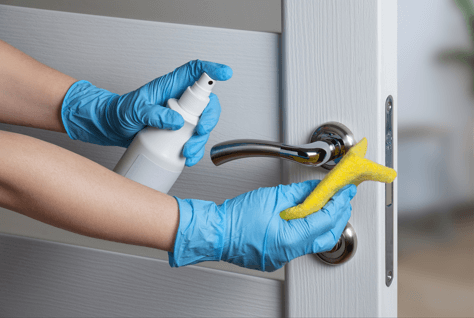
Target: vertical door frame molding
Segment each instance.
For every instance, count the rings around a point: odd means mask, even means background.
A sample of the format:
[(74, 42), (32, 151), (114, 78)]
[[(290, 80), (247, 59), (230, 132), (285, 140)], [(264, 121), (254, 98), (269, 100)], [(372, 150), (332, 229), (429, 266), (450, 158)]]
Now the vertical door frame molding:
[[(307, 143), (312, 130), (324, 122), (337, 121), (349, 127), (358, 141), (366, 136), (370, 145), (366, 157), (385, 166), (385, 100), (390, 95), (394, 97), (393, 116), (394, 169), (397, 166), (397, 0), (369, 0), (347, 1), (319, 0), (282, 0), (282, 82), (283, 134), (284, 142), (290, 144)], [(353, 210), (350, 222), (354, 227), (358, 237), (358, 249), (353, 259), (343, 265), (333, 266), (324, 265), (312, 254), (297, 259), (288, 264), (286, 270), (286, 316), (349, 316), (397, 316), (397, 181), (394, 185), (393, 246), (395, 275), (389, 288), (385, 282), (385, 185), (369, 181), (358, 186), (358, 194), (352, 202)], [(286, 182), (298, 182), (313, 178), (322, 179), (324, 171), (284, 163), (283, 172)]]

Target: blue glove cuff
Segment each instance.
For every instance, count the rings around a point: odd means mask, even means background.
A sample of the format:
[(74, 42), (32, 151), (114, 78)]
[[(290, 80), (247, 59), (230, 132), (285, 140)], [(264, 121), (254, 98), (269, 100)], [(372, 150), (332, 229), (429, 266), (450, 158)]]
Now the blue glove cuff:
[(183, 200), (176, 197), (179, 207), (180, 219), (173, 252), (168, 253), (170, 267), (178, 267), (193, 264), (205, 261), (217, 261), (221, 260), (226, 226), (226, 219), (225, 215), (214, 202), (188, 199)]
[(69, 128), (71, 121), (67, 119), (71, 117), (71, 109), (73, 102), (76, 98), (75, 96), (77, 91), (84, 91), (84, 88), (93, 85), (89, 82), (84, 80), (80, 80), (72, 84), (68, 90), (64, 98), (62, 103), (61, 114), (62, 121), (66, 131), (69, 137), (74, 140), (78, 139), (76, 135)]
[(110, 103), (112, 96), (118, 99), (119, 95), (109, 92), (106, 90), (98, 88), (86, 80), (81, 80), (74, 83), (67, 92), (63, 100), (61, 112), (62, 122), (69, 137), (74, 140), (79, 140), (101, 145), (106, 145), (110, 144), (109, 139), (111, 138), (109, 133), (105, 130), (107, 120), (103, 111), (103, 105)]

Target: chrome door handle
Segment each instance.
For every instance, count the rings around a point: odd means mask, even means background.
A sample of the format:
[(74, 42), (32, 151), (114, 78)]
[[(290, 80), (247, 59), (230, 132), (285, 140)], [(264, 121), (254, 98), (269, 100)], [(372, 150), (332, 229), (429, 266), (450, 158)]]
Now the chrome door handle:
[(321, 166), (327, 169), (332, 169), (343, 155), (355, 144), (355, 139), (351, 131), (345, 126), (336, 122), (328, 122), (315, 129), (311, 136), (310, 143), (297, 146), (293, 146), (271, 141), (244, 139), (233, 140), (216, 144), (211, 150), (211, 160), (217, 166), (233, 160), (244, 158), (261, 156), (266, 157), (275, 157), (290, 160), (300, 164), (315, 167)]
[(243, 158), (260, 156), (267, 157), (277, 157), (294, 161), (301, 164), (313, 166), (318, 166), (328, 161), (330, 152), (328, 144), (320, 141), (300, 146), (292, 146), (280, 143), (261, 140), (241, 139), (216, 144), (211, 150), (211, 159), (216, 166), (220, 165), (230, 161)]

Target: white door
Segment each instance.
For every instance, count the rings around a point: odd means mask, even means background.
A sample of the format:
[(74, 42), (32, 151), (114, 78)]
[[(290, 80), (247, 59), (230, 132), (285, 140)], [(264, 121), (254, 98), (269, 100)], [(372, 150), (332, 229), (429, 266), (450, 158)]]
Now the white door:
[[(44, 63), (79, 79), (88, 79), (97, 85), (118, 93), (125, 93), (189, 60), (199, 58), (229, 64), (234, 70), (233, 80), (215, 87), (223, 108), (221, 120), (206, 148), (207, 154), (214, 143), (239, 138), (281, 140), (289, 144), (307, 144), (312, 130), (326, 121), (337, 121), (349, 127), (357, 139), (367, 137), (370, 143), (367, 158), (385, 165), (385, 101), (388, 95), (394, 96), (394, 128), (396, 123), (396, 0), (335, 1), (285, 0), (283, 4), (283, 30), (282, 35), (140, 21), (0, 6), (0, 37)], [(138, 256), (157, 256), (158, 252), (80, 237), (32, 221), (8, 211), (1, 211), (0, 232), (95, 247), (86, 248), (4, 234), (0, 235), (0, 314), (11, 316), (248, 316), (395, 316), (397, 303), (396, 246), (396, 212), (393, 218), (394, 245), (390, 249), (394, 254), (391, 286), (386, 286), (385, 185), (369, 183), (359, 186), (351, 221), (360, 240), (356, 254), (348, 263), (337, 266), (322, 265), (312, 254), (298, 259), (287, 265), (285, 283), (269, 275), (258, 277), (227, 264), (208, 264), (208, 268), (194, 266), (178, 269), (169, 269), (167, 262)], [(237, 160), (216, 169), (207, 156), (199, 165), (186, 171), (172, 190), (173, 195), (219, 201), (262, 186), (272, 186), (284, 181), (294, 182), (322, 176), (322, 171), (284, 163), (274, 159), (260, 158)], [(67, 135), (28, 128), (1, 124), (0, 129), (19, 132), (49, 141), (85, 156), (112, 169), (124, 150), (116, 147), (102, 147), (69, 140)], [(220, 270), (230, 268), (240, 274)], [(283, 110), (280, 114), (280, 90)], [(396, 159), (396, 127), (394, 149)], [(123, 252), (118, 254), (100, 249)]]

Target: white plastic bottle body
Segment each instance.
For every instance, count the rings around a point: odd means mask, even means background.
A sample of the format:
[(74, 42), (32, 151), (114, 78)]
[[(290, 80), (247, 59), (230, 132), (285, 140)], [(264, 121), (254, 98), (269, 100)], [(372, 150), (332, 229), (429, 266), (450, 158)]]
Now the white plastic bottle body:
[(199, 80), (192, 86), (188, 87), (179, 100), (173, 99), (168, 99), (168, 107), (173, 110), (181, 114), (184, 120), (184, 126), (178, 130), (172, 131), (151, 127), (147, 127), (137, 134), (114, 169), (115, 172), (132, 180), (164, 193), (168, 192), (176, 181), (184, 168), (186, 159), (182, 154), (184, 144), (192, 137), (195, 128), (199, 120), (200, 115), (210, 100), (209, 96), (214, 85), (214, 81), (204, 72)]
[(152, 127), (147, 127), (138, 133), (114, 169), (115, 172), (121, 174), (127, 178), (164, 193), (168, 193), (171, 188), (178, 178), (185, 166), (185, 157), (181, 155), (183, 147), (186, 142), (192, 135), (194, 131), (195, 125), (185, 121), (184, 126), (177, 131), (164, 130)]

